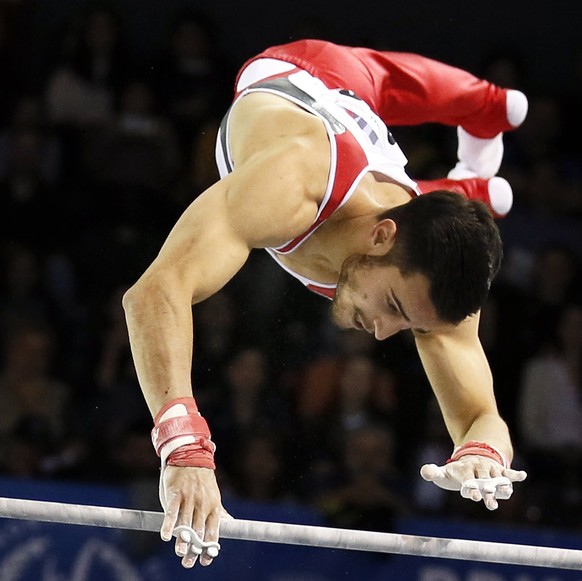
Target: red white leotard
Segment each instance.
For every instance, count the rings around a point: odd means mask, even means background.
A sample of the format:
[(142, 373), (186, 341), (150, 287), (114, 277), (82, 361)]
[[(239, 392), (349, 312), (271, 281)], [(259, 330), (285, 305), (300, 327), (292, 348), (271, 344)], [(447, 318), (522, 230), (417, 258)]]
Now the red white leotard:
[[(465, 72), (417, 55), (341, 46), (318, 40), (306, 40), (268, 49), (245, 63), (237, 77), (235, 102), (244, 95), (258, 91), (276, 94), (298, 105), (321, 119), (325, 126), (329, 137), (331, 161), (326, 191), (314, 222), (306, 232), (281, 246), (266, 249), (282, 267), (313, 291), (332, 299), (336, 285), (318, 283), (296, 273), (280, 262), (279, 255), (293, 252), (334, 212), (349, 200), (363, 176), (371, 171), (384, 175), (407, 189), (412, 195), (421, 193), (417, 185), (405, 172), (406, 158), (385, 125), (410, 125), (433, 121), (451, 125), (460, 125), (477, 137), (488, 138), (510, 128), (505, 116), (505, 94), (502, 90)], [(228, 112), (219, 131), (216, 154), (220, 174), (223, 178), (234, 166), (229, 149)]]
[[(241, 91), (235, 100), (251, 92), (261, 91), (279, 95), (295, 103), (320, 118), (326, 127), (329, 139), (331, 161), (326, 190), (314, 222), (306, 232), (277, 248), (266, 248), (272, 257), (286, 270), (313, 291), (329, 298), (333, 297), (336, 285), (319, 283), (297, 274), (280, 262), (278, 255), (291, 253), (303, 243), (326, 219), (349, 199), (366, 173), (372, 171), (385, 175), (413, 192), (418, 193), (416, 185), (407, 175), (404, 170), (407, 160), (383, 123), (364, 101), (345, 91), (328, 89), (322, 82), (303, 70), (294, 67), (291, 72), (285, 71), (284, 75), (269, 75), (268, 80), (277, 79), (279, 84), (255, 82)], [(268, 66), (270, 73), (287, 64), (281, 61), (255, 61), (247, 68), (247, 76), (259, 67)], [(219, 163), (222, 177), (228, 171), (223, 164)], [(230, 158), (227, 148), (220, 153)], [(225, 128), (228, 141), (228, 122)], [(229, 159), (229, 166), (234, 166)]]

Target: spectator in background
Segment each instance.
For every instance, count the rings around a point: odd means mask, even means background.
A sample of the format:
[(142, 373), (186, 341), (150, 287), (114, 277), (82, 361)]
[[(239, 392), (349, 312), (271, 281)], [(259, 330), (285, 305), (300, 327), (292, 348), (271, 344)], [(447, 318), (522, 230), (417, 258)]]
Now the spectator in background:
[(231, 490), (234, 495), (244, 499), (259, 502), (268, 502), (288, 500), (292, 497), (292, 483), (289, 478), (289, 464), (285, 461), (286, 451), (280, 434), (272, 430), (260, 430), (249, 434), (243, 440), (234, 460), (234, 468), (231, 472)]
[(69, 396), (69, 388), (51, 376), (52, 353), (54, 349), (53, 339), (48, 328), (44, 324), (23, 323), (11, 329), (4, 338), (3, 362), (0, 372), (0, 425), (3, 432), (10, 432), (24, 416), (34, 415), (45, 418), (50, 424), (53, 436), (61, 436), (66, 433), (67, 423), (66, 415)]
[(174, 187), (178, 172), (180, 160), (175, 132), (167, 117), (159, 111), (154, 90), (147, 80), (135, 79), (123, 84), (119, 92), (119, 104), (112, 118), (86, 136), (82, 164), (83, 176), (91, 186), (96, 203), (97, 216), (92, 216), (92, 221), (99, 220), (110, 226), (114, 222), (123, 226), (148, 230), (154, 229), (165, 231), (174, 219), (174, 214), (164, 222), (167, 192)]
[(123, 311), (120, 307), (119, 301), (126, 287), (119, 287), (111, 295), (106, 305), (103, 324), (101, 328), (100, 347), (100, 354), (96, 367), (96, 382), (98, 389), (104, 392), (116, 391), (114, 387), (121, 377), (125, 376), (126, 358), (129, 353), (129, 343), (127, 334), (124, 330), (125, 324)]
[(329, 525), (336, 527), (390, 532), (394, 530), (394, 518), (406, 513), (409, 505), (401, 475), (395, 464), (394, 440), (392, 434), (388, 429), (374, 425), (368, 425), (346, 433), (344, 441), (341, 466), (328, 486), (319, 491), (316, 502), (326, 515)]
[(519, 167), (522, 175), (509, 171), (509, 177), (517, 177), (512, 182), (515, 186), (515, 210), (513, 218), (526, 215), (532, 227), (538, 221), (537, 227), (542, 230), (554, 229), (554, 237), (564, 236), (564, 229), (576, 230), (576, 225), (570, 223), (573, 218), (582, 214), (582, 194), (579, 166), (568, 144), (568, 136), (570, 118), (566, 116), (563, 102), (555, 95), (537, 94), (531, 101), (527, 119), (523, 126), (523, 132), (511, 136), (508, 151), (508, 157), (514, 168)]
[(519, 401), (520, 434), (523, 447), (530, 465), (539, 503), (545, 520), (555, 523), (577, 525), (582, 509), (581, 479), (582, 469), (582, 305), (571, 303), (565, 306), (559, 319), (554, 339), (549, 346), (527, 362), (523, 376)]
[(75, 275), (70, 262), (65, 254), (52, 254), (44, 257), (37, 248), (14, 243), (8, 243), (0, 247), (0, 330), (6, 330), (30, 320), (48, 322), (54, 335), (54, 368), (61, 377), (68, 379), (75, 365), (75, 339), (80, 334), (79, 325), (84, 307), (76, 295), (76, 284)]
[(334, 330), (335, 344), (329, 351), (321, 354), (308, 362), (305, 366), (297, 386), (296, 400), (297, 412), (302, 421), (317, 421), (337, 404), (339, 390), (339, 380), (345, 360), (352, 356), (365, 355), (373, 355), (376, 347), (374, 339), (369, 335), (352, 329), (339, 331)]
[(482, 334), (487, 334), (487, 349), (498, 388), (499, 404), (511, 425), (517, 421), (517, 390), (525, 361), (536, 355), (547, 343), (548, 331), (554, 328), (562, 310), (567, 303), (575, 298), (580, 291), (581, 275), (578, 257), (572, 248), (563, 244), (552, 243), (542, 247), (528, 258), (527, 264), (519, 278), (511, 281), (512, 272), (510, 263), (498, 282), (494, 284), (484, 315)]
[(547, 337), (547, 331), (553, 321), (557, 321), (564, 306), (580, 292), (581, 274), (579, 259), (573, 250), (567, 246), (559, 244), (551, 244), (543, 248), (537, 253), (533, 267), (531, 282), (531, 293), (534, 304), (534, 320), (529, 320), (527, 324), (534, 326), (534, 332), (537, 336), (536, 347), (540, 345), (543, 338)]
[[(53, 183), (49, 182), (45, 171), (46, 151), (48, 145), (45, 135), (37, 128), (20, 129), (10, 136), (10, 145), (6, 152), (4, 173), (0, 177), (0, 242), (16, 241), (28, 244), (41, 253), (62, 243), (64, 219), (68, 214), (65, 202)], [(50, 220), (42, 218), (51, 216)]]
[(123, 484), (132, 484), (137, 486), (141, 481), (145, 481), (149, 487), (158, 477), (159, 468), (156, 461), (148, 452), (147, 445), (150, 440), (150, 428), (145, 422), (137, 421), (128, 424), (108, 442), (107, 450), (108, 462), (105, 473), (98, 479)]
[(349, 431), (376, 421), (388, 422), (397, 409), (395, 393), (394, 377), (387, 370), (379, 368), (370, 356), (362, 355), (349, 357), (344, 363), (343, 371), (339, 379), (340, 392), (335, 414), (343, 430)]
[[(55, 43), (61, 46), (61, 51), (47, 76), (44, 88), (44, 98), (48, 123), (57, 130), (63, 144), (63, 164), (66, 169), (65, 177), (68, 184), (75, 184), (80, 177), (79, 172), (85, 139), (96, 129), (113, 118), (120, 84), (127, 74), (127, 55), (125, 49), (125, 38), (120, 19), (110, 6), (89, 5), (71, 21), (61, 38), (56, 39)], [(86, 192), (82, 192), (82, 197), (88, 202)], [(72, 200), (78, 199), (77, 195), (71, 196)], [(82, 206), (78, 205), (76, 210), (82, 210)], [(90, 204), (90, 211), (94, 209)]]
[(171, 202), (171, 209), (177, 214), (181, 214), (193, 199), (218, 179), (218, 171), (214, 162), (214, 154), (218, 125), (216, 120), (210, 119), (201, 127), (197, 133), (191, 136), (191, 143), (182, 146), (184, 150), (181, 155), (183, 160), (176, 184), (167, 194), (167, 201)]
[[(322, 359), (308, 367), (308, 378), (313, 388), (319, 385), (316, 378), (319, 374), (325, 389), (332, 385), (334, 390), (326, 406), (321, 409), (304, 407), (300, 410), (298, 419), (301, 450), (300, 456), (305, 464), (299, 471), (307, 475), (304, 493), (309, 496), (312, 488), (318, 489), (320, 481), (324, 481), (336, 470), (337, 464), (342, 462), (343, 448), (346, 439), (351, 433), (375, 424), (392, 425), (397, 407), (395, 379), (389, 371), (380, 367), (368, 352), (351, 352), (339, 357), (332, 363), (333, 359)], [(355, 340), (350, 340), (345, 343), (355, 347)], [(305, 384), (300, 388), (307, 389)]]
[(320, 436), (313, 438), (325, 443), (323, 447), (330, 446), (332, 451), (337, 451), (337, 442), (342, 439), (344, 433), (378, 422), (389, 423), (397, 408), (395, 384), (394, 378), (388, 370), (380, 368), (368, 354), (353, 354), (348, 356), (334, 369), (337, 388), (332, 404), (326, 412), (307, 419), (306, 424)]
[[(217, 42), (218, 35), (215, 23), (203, 14), (194, 13), (190, 14), (180, 14), (172, 24), (165, 52), (158, 67), (158, 84), (165, 108), (178, 133), (183, 152), (189, 154), (192, 143), (201, 127), (205, 126), (213, 119), (218, 119), (228, 104), (231, 88), (230, 78), (220, 55), (220, 46)], [(230, 79), (227, 83), (222, 82), (224, 78)], [(214, 162), (211, 156), (207, 161)]]
[[(417, 466), (430, 462), (435, 458), (446, 458), (450, 456), (451, 452), (450, 440), (436, 400), (429, 400), (425, 410), (425, 421), (420, 423), (424, 428), (420, 437), (420, 441), (414, 456), (414, 460), (411, 464), (411, 468), (415, 470)], [(411, 495), (414, 508), (424, 513), (440, 515), (444, 514), (449, 497), (444, 490), (433, 486), (421, 479), (416, 479)]]
[(524, 443), (529, 449), (538, 450), (550, 449), (560, 452), (572, 449), (582, 453), (582, 305), (568, 304), (564, 308), (558, 322), (553, 341), (527, 362), (524, 372), (520, 401), (521, 434)]
[[(53, 376), (51, 371), (52, 357), (55, 346), (50, 329), (42, 324), (28, 324), (6, 329), (3, 363), (0, 373), (0, 434), (7, 462), (6, 469), (15, 468), (20, 475), (29, 476), (37, 474), (62, 474), (74, 468), (83, 456), (83, 446), (71, 434), (70, 411), (69, 407), (71, 395), (70, 388)], [(12, 444), (28, 456), (26, 466), (17, 464)]]
[(50, 457), (55, 441), (54, 434), (47, 420), (38, 416), (24, 416), (2, 438), (2, 453), (0, 467), (3, 473), (11, 477), (25, 479), (40, 478), (46, 475), (44, 467), (51, 464)]
[(94, 391), (88, 397), (86, 393), (79, 400), (77, 406), (82, 409), (84, 417), (91, 418), (90, 426), (85, 435), (97, 448), (102, 444), (109, 447), (117, 441), (132, 442), (133, 433), (138, 433), (148, 418), (148, 410), (139, 397), (139, 386), (130, 353), (123, 312), (120, 305), (120, 299), (126, 287), (118, 287), (109, 296), (102, 316), (98, 322), (99, 329), (94, 333), (99, 335), (95, 348), (96, 358), (90, 360), (89, 365), (93, 370)]
[(239, 445), (249, 439), (256, 431), (265, 430), (274, 436), (287, 434), (289, 427), (289, 415), (288, 403), (284, 393), (279, 391), (269, 368), (270, 364), (263, 350), (253, 347), (240, 347), (227, 363), (223, 377), (223, 384), (217, 391), (210, 414), (215, 427), (213, 436), (225, 459), (224, 467), (239, 465), (238, 458), (240, 454)]
[(58, 136), (47, 127), (41, 98), (33, 94), (23, 94), (16, 99), (12, 108), (8, 109), (9, 115), (7, 125), (0, 133), (0, 179), (4, 180), (9, 173), (11, 156), (15, 141), (21, 133), (28, 131), (38, 132), (42, 138), (41, 149), (38, 161), (39, 167), (38, 172), (44, 182), (51, 185), (59, 181), (61, 170), (61, 145)]
[(223, 290), (195, 308), (194, 315), (198, 324), (195, 340), (195, 348), (201, 363), (193, 368), (194, 383), (202, 390), (201, 398), (212, 397), (213, 390), (212, 386), (216, 384), (217, 378), (221, 376), (234, 352), (239, 346), (241, 341), (239, 325), (239, 316), (234, 299), (228, 291)]
[(78, 22), (67, 31), (63, 43), (63, 53), (47, 83), (46, 98), (48, 117), (53, 124), (80, 128), (101, 123), (111, 118), (113, 113), (116, 93), (125, 70), (126, 58), (123, 49), (123, 40), (118, 17), (110, 8), (103, 6), (95, 6), (88, 9)]
[(552, 342), (527, 362), (524, 371), (520, 399), (521, 439), (533, 459), (538, 453), (551, 452), (561, 457), (572, 455), (582, 457), (582, 305), (569, 303), (563, 308)]
[(0, 321), (4, 332), (22, 320), (32, 319), (37, 320), (45, 320), (49, 318), (51, 312), (50, 305), (44, 285), (42, 266), (42, 261), (35, 252), (28, 247), (16, 244), (6, 244), (2, 247), (0, 277)]

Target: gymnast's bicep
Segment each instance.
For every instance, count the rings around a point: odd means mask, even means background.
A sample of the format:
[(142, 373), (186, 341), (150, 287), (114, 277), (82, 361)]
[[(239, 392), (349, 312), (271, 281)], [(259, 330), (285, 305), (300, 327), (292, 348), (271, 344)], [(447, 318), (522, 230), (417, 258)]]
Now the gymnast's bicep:
[(311, 224), (317, 211), (317, 205), (304, 197), (298, 181), (293, 179), (288, 163), (284, 169), (273, 162), (270, 167), (261, 164), (235, 171), (212, 186), (191, 203), (178, 220), (166, 240), (159, 254), (144, 274), (144, 278), (161, 277), (177, 291), (190, 294), (192, 303), (197, 303), (217, 292), (241, 269), (252, 249), (282, 244), (305, 231)]

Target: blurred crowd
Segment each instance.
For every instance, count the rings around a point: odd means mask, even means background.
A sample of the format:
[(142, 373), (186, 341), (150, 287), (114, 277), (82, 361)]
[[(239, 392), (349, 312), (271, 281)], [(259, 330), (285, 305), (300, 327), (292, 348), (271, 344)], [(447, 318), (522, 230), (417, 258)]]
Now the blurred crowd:
[[(194, 308), (195, 332), (194, 394), (217, 443), (218, 476), (224, 495), (265, 502), (294, 501), (318, 507), (333, 525), (390, 531), (394, 518), (405, 514), (442, 515), (578, 528), (582, 519), (582, 142), (582, 49), (577, 60), (574, 54), (569, 86), (558, 93), (530, 81), (527, 60), (514, 53), (488, 54), (473, 72), (498, 84), (526, 91), (531, 109), (523, 128), (505, 138), (506, 155), (500, 172), (514, 187), (515, 205), (509, 217), (499, 223), (505, 242), (505, 263), (482, 314), (481, 337), (493, 369), (499, 406), (512, 431), (517, 453), (514, 464), (531, 475), (496, 514), (422, 481), (417, 473), (422, 462), (444, 463), (452, 447), (409, 334), (380, 343), (357, 331), (340, 332), (328, 322), (328, 302), (307, 292), (264, 253), (254, 253), (241, 273), (220, 293)], [(170, 25), (156, 60), (138, 61), (127, 56), (125, 31), (128, 24), (108, 7), (96, 6), (76, 14), (52, 43), (31, 40), (25, 2), (0, 5), (0, 468), (3, 476), (128, 484), (155, 481), (160, 467), (150, 442), (151, 418), (139, 391), (128, 343), (120, 297), (154, 257), (172, 225), (186, 206), (217, 178), (213, 155), (217, 124), (229, 104), (235, 70), (249, 55), (225, 59), (213, 23), (202, 14), (180, 14)], [(410, 161), (409, 172), (415, 178), (443, 177), (456, 160), (456, 135), (453, 128), (429, 127), (392, 129)], [(399, 50), (379, 38), (375, 48)], [(309, 34), (317, 35), (317, 26), (310, 22)]]

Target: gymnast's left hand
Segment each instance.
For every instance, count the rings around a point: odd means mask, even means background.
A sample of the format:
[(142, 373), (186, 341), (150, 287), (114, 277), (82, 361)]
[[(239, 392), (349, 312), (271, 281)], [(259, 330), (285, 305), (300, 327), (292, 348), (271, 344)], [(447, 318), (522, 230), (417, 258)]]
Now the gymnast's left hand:
[(455, 461), (439, 466), (432, 464), (422, 465), (420, 472), (422, 478), (446, 490), (460, 491), (463, 497), (478, 502), (482, 500), (489, 510), (494, 510), (498, 508), (498, 500), (506, 500), (511, 497), (513, 490), (513, 482), (522, 482), (527, 476), (526, 471), (519, 471), (504, 467), (496, 461), (483, 456), (475, 455), (466, 455)]
[[(168, 541), (172, 538), (173, 531), (178, 526), (185, 526), (191, 528), (206, 543), (218, 542), (220, 518), (226, 513), (221, 504), (221, 497), (214, 471), (206, 468), (166, 466), (161, 476), (163, 480), (161, 489), (165, 497), (163, 504), (165, 511), (165, 516), (160, 533), (163, 540)], [(182, 558), (182, 565), (186, 568), (193, 567), (198, 557), (197, 553), (192, 550), (191, 543), (178, 534), (175, 545), (176, 555)], [(204, 566), (210, 565), (213, 559), (212, 555), (204, 549), (200, 555), (200, 563)]]

